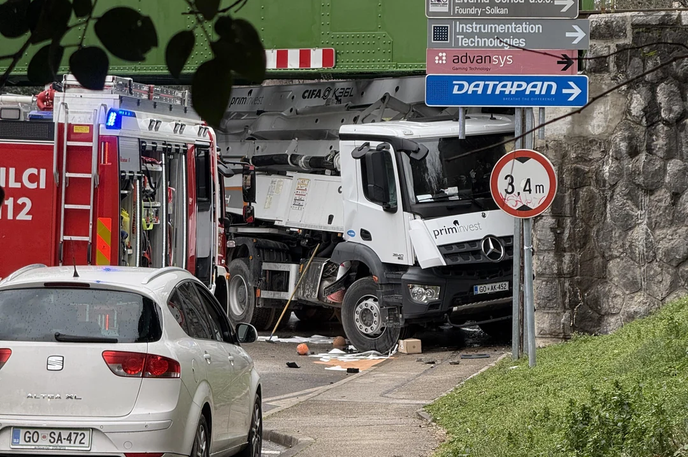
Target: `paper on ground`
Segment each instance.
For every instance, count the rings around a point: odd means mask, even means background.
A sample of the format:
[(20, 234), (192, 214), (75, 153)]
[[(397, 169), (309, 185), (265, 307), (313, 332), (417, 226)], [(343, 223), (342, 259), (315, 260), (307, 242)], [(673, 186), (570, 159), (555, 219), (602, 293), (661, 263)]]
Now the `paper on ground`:
[(267, 341), (289, 343), (300, 343), (323, 344), (332, 344), (334, 339), (333, 338), (320, 335), (314, 335), (310, 337), (292, 337), (282, 338), (274, 336), (270, 339), (270, 336), (259, 336), (257, 340), (260, 341)]

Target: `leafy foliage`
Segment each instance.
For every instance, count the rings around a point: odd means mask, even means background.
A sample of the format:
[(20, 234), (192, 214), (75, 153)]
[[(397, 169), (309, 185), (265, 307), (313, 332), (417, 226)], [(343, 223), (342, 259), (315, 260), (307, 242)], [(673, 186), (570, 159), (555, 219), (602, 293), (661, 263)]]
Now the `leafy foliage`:
[(63, 46), (57, 45), (49, 44), (42, 47), (33, 57), (28, 67), (27, 73), (30, 80), (36, 83), (43, 84), (47, 84), (54, 81), (64, 50)]
[(166, 50), (166, 64), (171, 75), (176, 78), (179, 78), (184, 66), (192, 52), (195, 44), (195, 35), (190, 31), (182, 31), (173, 36), (168, 43)]
[[(93, 15), (97, 0), (5, 0), (0, 6), (0, 35), (9, 38), (27, 37), (24, 46), (11, 56), (12, 63), (6, 73), (0, 76), (0, 90), (4, 87), (11, 70), (30, 46), (50, 41), (35, 53), (29, 65), (27, 76), (34, 84), (44, 84), (54, 81), (65, 49), (75, 48), (69, 56), (69, 70), (85, 88), (96, 90), (103, 88), (110, 64), (107, 52), (120, 59), (133, 62), (144, 62), (148, 53), (160, 45), (155, 25), (151, 18), (129, 7), (112, 7), (97, 17)], [(179, 79), (195, 47), (202, 44), (197, 40), (195, 30), (201, 31), (213, 53), (212, 57), (198, 67), (192, 81), (192, 96), (195, 110), (213, 127), (218, 127), (230, 98), (234, 72), (254, 82), (262, 82), (265, 77), (265, 51), (257, 31), (250, 23), (242, 19), (233, 19), (228, 11), (246, 0), (241, 0), (221, 9), (221, 0), (185, 0), (188, 6), (188, 13), (197, 20), (193, 30), (182, 30), (172, 36), (164, 49), (168, 71), (175, 79)], [(84, 39), (91, 23), (100, 45), (84, 46)], [(76, 27), (82, 30), (79, 43), (63, 43), (68, 32)]]
[(632, 322), (611, 335), (599, 336), (580, 335), (568, 342), (538, 350), (538, 366), (528, 369), (527, 359), (516, 362), (504, 360), (494, 368), (474, 378), (428, 407), (437, 422), (449, 431), (450, 438), (438, 451), (437, 456), (524, 456), (571, 457), (653, 456), (657, 457), (688, 456), (688, 302), (688, 298), (664, 306), (656, 315)]
[(109, 67), (109, 60), (106, 53), (100, 48), (96, 47), (84, 47), (74, 52), (70, 57), (70, 67), (73, 74), (84, 88), (95, 90), (101, 90), (103, 88)]
[(145, 55), (154, 47), (158, 46), (157, 33), (150, 17), (142, 15), (135, 10), (127, 7), (115, 7), (103, 14), (96, 22), (94, 27), (96, 34), (107, 50), (115, 56), (124, 60), (138, 62), (145, 60)]
[[(192, 103), (195, 109), (199, 114), (204, 113), (203, 118), (210, 125), (219, 125), (230, 98), (232, 81), (231, 68), (222, 60), (217, 58), (204, 63), (197, 69), (192, 82)], [(221, 81), (225, 84), (217, 83)]]
[(1, 5), (0, 6), (0, 34), (8, 38), (16, 38), (21, 36), (29, 31), (29, 25), (25, 18), (29, 7), (30, 0), (18, 0), (20, 1), (7, 2)]

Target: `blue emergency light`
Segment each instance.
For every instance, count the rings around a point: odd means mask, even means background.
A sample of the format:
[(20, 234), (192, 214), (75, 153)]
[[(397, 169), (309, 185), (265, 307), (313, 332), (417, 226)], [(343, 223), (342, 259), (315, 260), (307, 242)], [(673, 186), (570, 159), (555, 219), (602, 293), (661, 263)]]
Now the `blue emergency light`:
[(111, 108), (107, 114), (107, 118), (105, 126), (108, 129), (121, 129), (122, 121), (122, 117), (136, 117), (136, 114), (132, 111), (128, 110), (124, 110)]

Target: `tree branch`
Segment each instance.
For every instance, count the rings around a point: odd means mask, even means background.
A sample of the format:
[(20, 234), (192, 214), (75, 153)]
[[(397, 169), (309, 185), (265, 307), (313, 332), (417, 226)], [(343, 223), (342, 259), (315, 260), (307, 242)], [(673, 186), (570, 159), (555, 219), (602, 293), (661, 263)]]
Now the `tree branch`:
[(0, 90), (2, 90), (6, 84), (9, 77), (23, 55), (29, 47), (31, 45), (29, 37), (19, 50), (12, 56), (12, 60), (9, 65), (5, 71), (0, 77)]
[[(508, 144), (514, 141), (524, 138), (528, 135), (533, 133), (542, 128), (571, 116), (581, 113), (585, 109), (602, 98), (615, 91), (660, 69), (682, 59), (688, 59), (688, 54), (682, 54), (666, 61), (634, 77), (616, 85), (609, 89), (593, 97), (583, 106), (573, 111), (552, 119), (542, 124), (538, 125), (518, 136), (495, 144), (477, 149), (446, 159), (447, 163), (464, 157), (496, 147)], [(688, 45), (676, 44), (685, 48), (688, 49)]]
[(193, 14), (196, 19), (196, 26), (200, 25), (209, 46), (212, 40), (209, 33), (205, 27), (205, 21), (202, 17), (200, 12), (194, 10), (194, 5), (192, 0), (185, 0), (190, 10), (189, 12), (182, 14)]
[[(642, 49), (648, 47), (661, 45), (678, 46), (688, 50), (688, 45), (681, 43), (659, 41), (647, 44), (631, 46), (626, 48), (620, 49), (610, 53), (602, 55), (589, 57), (570, 57), (573, 60), (585, 61), (611, 57), (617, 54), (628, 51)], [(561, 56), (546, 51), (529, 49), (515, 45), (508, 45), (510, 46), (525, 51), (555, 58), (560, 58)], [(509, 44), (500, 39), (499, 39), (503, 44)]]
[(235, 2), (231, 5), (225, 8), (218, 10), (218, 13), (223, 13), (227, 12), (233, 8), (238, 5), (241, 5), (234, 11), (237, 12), (249, 1), (247, 0), (235, 0)]
[(83, 47), (84, 40), (90, 23), (97, 4), (98, 0), (93, 0), (93, 4), (88, 16), (85, 21), (84, 31), (83, 31), (78, 47), (81, 48)]

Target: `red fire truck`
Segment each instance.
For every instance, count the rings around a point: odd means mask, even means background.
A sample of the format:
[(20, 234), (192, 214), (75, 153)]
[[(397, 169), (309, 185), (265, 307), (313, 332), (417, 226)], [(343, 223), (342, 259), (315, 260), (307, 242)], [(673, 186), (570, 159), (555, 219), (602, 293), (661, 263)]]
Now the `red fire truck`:
[(219, 160), (214, 133), (191, 108), (187, 92), (134, 83), (130, 78), (108, 77), (104, 91), (94, 91), (83, 89), (70, 74), (59, 84), (53, 84), (36, 97), (0, 95), (0, 185), (5, 189), (6, 199), (0, 210), (0, 278), (27, 264), (64, 265), (99, 265), (156, 267), (177, 266), (189, 270), (209, 287), (223, 304), (227, 307), (227, 286), (224, 189), (221, 176), (231, 176), (232, 171)]

